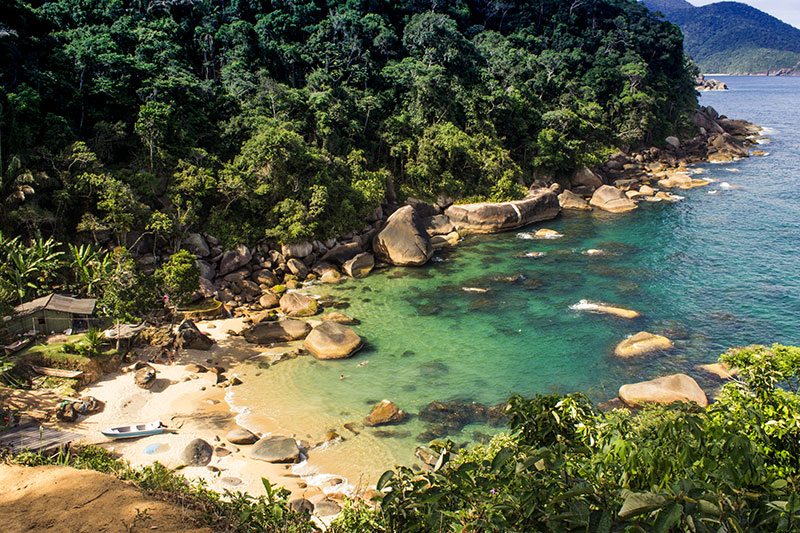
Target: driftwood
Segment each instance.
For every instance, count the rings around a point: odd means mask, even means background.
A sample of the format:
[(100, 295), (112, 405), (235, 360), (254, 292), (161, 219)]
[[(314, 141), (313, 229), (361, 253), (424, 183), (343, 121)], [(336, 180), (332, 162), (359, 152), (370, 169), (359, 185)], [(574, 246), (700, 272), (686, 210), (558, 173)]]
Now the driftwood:
[(31, 365), (32, 368), (37, 374), (54, 377), (69, 378), (76, 378), (81, 376), (85, 372), (81, 371), (71, 370), (58, 369), (46, 367), (42, 367), (34, 365)]

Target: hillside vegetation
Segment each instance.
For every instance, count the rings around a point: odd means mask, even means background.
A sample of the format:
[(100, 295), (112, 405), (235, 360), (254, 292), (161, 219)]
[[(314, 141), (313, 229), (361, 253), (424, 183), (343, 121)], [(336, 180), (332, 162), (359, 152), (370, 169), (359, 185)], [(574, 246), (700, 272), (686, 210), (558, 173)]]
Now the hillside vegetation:
[(132, 229), (174, 236), (204, 229), (229, 244), (264, 239), (286, 242), (342, 233), (354, 227), (384, 199), (405, 196), (502, 199), (518, 197), (537, 175), (563, 176), (581, 164), (593, 165), (618, 147), (658, 142), (681, 127), (687, 111), (697, 107), (691, 77), (685, 66), (680, 32), (633, 1), (617, 0), (566, 3), (556, 0), (510, 2), (462, 1), (251, 0), (174, 2), (9, 0), (0, 23), (0, 194), (0, 228), (13, 235), (53, 234), (65, 240), (115, 235), (121, 244)]
[(650, 9), (661, 11), (671, 21), (679, 25), (684, 34), (686, 51), (696, 62), (704, 73), (764, 73), (787, 68), (792, 69), (800, 65), (800, 30), (748, 5), (738, 2), (719, 2), (700, 7), (695, 7), (682, 0), (643, 0)]

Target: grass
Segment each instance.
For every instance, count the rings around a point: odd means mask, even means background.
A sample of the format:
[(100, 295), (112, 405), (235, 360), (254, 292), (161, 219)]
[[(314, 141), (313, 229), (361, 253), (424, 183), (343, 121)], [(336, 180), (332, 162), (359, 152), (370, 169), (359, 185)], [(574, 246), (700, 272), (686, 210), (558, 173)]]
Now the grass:
[(206, 488), (202, 480), (194, 482), (158, 463), (140, 468), (135, 468), (108, 451), (97, 447), (74, 447), (69, 451), (60, 451), (55, 455), (25, 453), (0, 455), (0, 460), (7, 464), (27, 466), (53, 465), (92, 470), (115, 476), (134, 485), (149, 495), (192, 511), (197, 522), (216, 531), (231, 532), (241, 532), (260, 531), (280, 533), (302, 533), (319, 531), (307, 515), (295, 512), (288, 505), (289, 491), (272, 486), (266, 479), (262, 478), (267, 495), (256, 497), (240, 492), (226, 491), (223, 495)]

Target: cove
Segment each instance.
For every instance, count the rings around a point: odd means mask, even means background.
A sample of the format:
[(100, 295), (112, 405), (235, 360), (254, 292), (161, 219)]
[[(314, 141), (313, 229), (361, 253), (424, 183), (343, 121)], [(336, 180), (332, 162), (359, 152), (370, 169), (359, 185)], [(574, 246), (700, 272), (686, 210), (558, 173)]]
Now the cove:
[[(358, 436), (342, 429), (343, 423), (362, 421), (374, 403), (386, 397), (413, 416), (431, 401), (453, 400), (493, 405), (514, 394), (583, 392), (598, 402), (614, 398), (620, 385), (677, 372), (689, 373), (710, 393), (716, 383), (694, 370), (695, 365), (714, 362), (727, 347), (757, 343), (797, 344), (800, 321), (800, 190), (797, 185), (800, 174), (800, 110), (796, 107), (800, 78), (719, 77), (732, 89), (727, 93), (705, 93), (700, 101), (731, 117), (749, 120), (765, 128), (772, 142), (760, 147), (770, 154), (723, 165), (700, 164), (701, 176), (718, 180), (706, 187), (677, 193), (688, 198), (678, 203), (641, 203), (638, 210), (625, 214), (563, 212), (558, 219), (508, 233), (469, 237), (456, 248), (437, 255), (436, 260), (421, 268), (394, 268), (333, 286), (312, 285), (305, 292), (334, 299), (340, 310), (362, 321), (355, 329), (367, 344), (354, 358), (343, 361), (318, 361), (306, 356), (261, 369), (256, 359), (240, 371), (244, 384), (231, 391), (229, 401), (241, 411), (243, 424), (257, 427), (267, 419), (281, 420), (297, 438), (315, 440), (333, 428), (348, 440), (325, 450), (333, 472), (347, 476), (352, 485), (373, 483), (381, 472), (395, 463), (414, 464), (413, 451), (431, 425), (415, 416), (400, 426), (358, 429)], [(640, 330), (666, 335), (676, 343), (674, 351), (640, 359), (618, 360), (612, 353), (617, 343)], [(629, 320), (573, 308), (582, 300), (620, 305), (640, 312), (643, 317)], [(476, 422), (447, 435), (456, 442), (476, 441), (498, 429)], [(544, 226), (565, 236), (550, 241), (519, 238)], [(600, 255), (585, 255), (588, 249), (604, 250)], [(528, 252), (544, 252), (539, 258), (525, 257)]]

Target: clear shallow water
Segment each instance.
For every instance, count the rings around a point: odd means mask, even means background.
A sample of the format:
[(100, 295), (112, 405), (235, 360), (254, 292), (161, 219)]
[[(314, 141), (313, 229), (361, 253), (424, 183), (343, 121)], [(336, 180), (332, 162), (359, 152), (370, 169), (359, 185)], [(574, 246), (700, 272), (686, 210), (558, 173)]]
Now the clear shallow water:
[[(693, 370), (694, 365), (713, 362), (727, 347), (757, 343), (800, 344), (800, 186), (800, 78), (721, 77), (732, 90), (705, 94), (700, 101), (731, 117), (750, 120), (764, 127), (773, 142), (760, 147), (771, 154), (724, 165), (702, 165), (703, 175), (720, 181), (707, 187), (678, 193), (688, 198), (680, 203), (641, 203), (639, 210), (623, 215), (565, 212), (557, 219), (519, 230), (526, 233), (545, 226), (565, 235), (555, 240), (523, 240), (515, 233), (470, 237), (455, 249), (438, 255), (445, 261), (414, 269), (395, 268), (358, 281), (349, 280), (335, 287), (315, 286), (308, 291), (317, 295), (332, 294), (350, 307), (341, 310), (362, 320), (356, 330), (368, 344), (352, 360), (319, 362), (305, 356), (264, 370), (254, 364), (244, 372), (245, 382), (232, 393), (231, 403), (250, 408), (243, 421), (253, 426), (273, 417), (287, 419), (299, 438), (317, 439), (335, 427), (349, 440), (326, 451), (332, 463), (357, 462), (338, 474), (366, 473), (366, 482), (394, 462), (409, 463), (425, 424), (415, 418), (382, 434), (367, 428), (357, 438), (340, 429), (343, 423), (362, 420), (374, 403), (386, 397), (413, 415), (430, 401), (457, 399), (494, 404), (514, 393), (583, 392), (598, 401), (614, 398), (620, 385), (679, 371), (693, 374), (702, 385), (712, 386)], [(631, 361), (615, 360), (612, 350), (623, 338), (642, 330), (665, 334), (675, 341), (677, 349), (659, 356)], [(630, 307), (644, 314), (641, 319), (627, 320), (569, 309), (583, 299)], [(465, 442), (492, 430), (472, 424), (450, 438)], [(607, 255), (589, 256), (581, 253), (591, 248), (605, 250)], [(533, 250), (547, 253), (542, 259), (523, 257)], [(464, 287), (488, 289), (484, 292), (465, 292)], [(724, 189), (722, 181), (741, 188)]]

